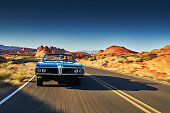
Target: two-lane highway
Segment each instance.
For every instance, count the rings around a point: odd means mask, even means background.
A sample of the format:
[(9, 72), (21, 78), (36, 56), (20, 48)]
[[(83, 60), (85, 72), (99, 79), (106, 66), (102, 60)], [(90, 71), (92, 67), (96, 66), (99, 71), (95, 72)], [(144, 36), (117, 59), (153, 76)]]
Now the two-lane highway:
[(44, 86), (38, 87), (35, 84), (35, 78), (31, 81), (21, 90), (5, 102), (0, 106), (0, 113), (57, 113), (116, 113), (129, 113), (158, 112), (162, 112), (166, 113), (170, 112), (170, 86), (157, 83), (125, 75), (98, 69), (86, 67), (86, 72), (89, 74), (83, 78), (81, 86), (65, 85), (59, 85), (52, 83), (47, 82)]

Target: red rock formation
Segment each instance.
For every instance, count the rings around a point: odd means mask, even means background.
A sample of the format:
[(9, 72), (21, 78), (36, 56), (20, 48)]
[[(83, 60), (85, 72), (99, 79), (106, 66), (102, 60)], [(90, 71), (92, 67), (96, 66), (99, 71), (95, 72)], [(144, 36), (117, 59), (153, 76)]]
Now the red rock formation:
[(69, 52), (64, 49), (62, 49), (54, 47), (51, 46), (50, 48), (52, 53), (61, 53), (62, 54), (67, 52)]
[(64, 49), (62, 49), (50, 46), (50, 48), (47, 46), (44, 47), (42, 46), (38, 47), (37, 50), (36, 57), (42, 57), (45, 55), (43, 54), (52, 53), (61, 53), (62, 54), (67, 52), (69, 52)]
[(151, 60), (147, 61), (146, 62), (147, 66), (151, 68), (149, 69), (156, 70), (159, 72), (164, 72), (168, 74), (170, 74), (170, 67), (169, 69), (170, 65), (170, 45), (168, 45), (164, 47), (159, 49), (155, 49), (150, 52), (152, 54), (157, 54), (158, 57), (155, 58)]
[(45, 46), (43, 50), (44, 51), (51, 52), (50, 48), (47, 46)]
[(116, 46), (111, 46), (109, 47), (104, 51), (101, 53), (99, 54), (118, 54), (131, 53), (137, 53), (135, 52), (130, 50), (125, 48), (126, 47)]
[(43, 50), (44, 48), (45, 47), (41, 46), (37, 48), (37, 52), (39, 52)]
[(70, 54), (74, 56), (76, 58), (80, 58), (78, 59), (84, 58), (87, 54), (88, 56), (88, 53), (82, 52), (67, 52), (64, 54)]
[(170, 45), (168, 45), (164, 47), (159, 49), (155, 49), (150, 52), (150, 53), (159, 54), (170, 54)]
[(98, 50), (100, 51), (96, 54), (100, 54), (104, 51), (102, 50)]
[(170, 74), (170, 54), (168, 54), (166, 55), (160, 56), (151, 60), (144, 62), (146, 63), (149, 68), (150, 66), (150, 69), (155, 70), (157, 70), (159, 72), (164, 72), (168, 74)]
[(51, 53), (51, 51), (49, 47), (47, 46), (44, 47), (42, 46), (38, 47), (37, 50), (36, 57), (43, 57), (45, 55), (43, 54)]

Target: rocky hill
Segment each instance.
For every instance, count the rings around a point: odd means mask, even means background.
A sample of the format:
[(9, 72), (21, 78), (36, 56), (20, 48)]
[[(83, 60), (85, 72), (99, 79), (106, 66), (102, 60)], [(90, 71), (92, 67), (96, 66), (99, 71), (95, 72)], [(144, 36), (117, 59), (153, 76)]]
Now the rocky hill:
[(45, 46), (41, 46), (37, 48), (36, 57), (42, 57), (45, 55), (43, 54), (52, 53), (62, 53), (62, 54), (67, 52), (69, 52), (64, 49), (62, 49), (50, 46), (50, 47), (47, 46), (43, 47)]
[(151, 60), (147, 61), (146, 62), (147, 66), (151, 68), (149, 69), (155, 70), (159, 72), (164, 72), (170, 75), (170, 45), (168, 45), (164, 47), (159, 49), (155, 49), (150, 52), (150, 53), (155, 54), (157, 54), (157, 57)]
[(99, 50), (98, 54), (118, 54), (131, 53), (135, 53), (137, 52), (124, 48), (126, 47), (116, 46), (112, 46), (108, 47), (105, 51), (101, 50)]
[(156, 54), (157, 54), (161, 55), (159, 54), (170, 54), (170, 45), (168, 45), (164, 47), (159, 49), (155, 49), (150, 52)]
[[(135, 52), (126, 49), (127, 48), (122, 47), (112, 46), (106, 49), (105, 52), (106, 53), (124, 53), (122, 54), (118, 54), (112, 55), (106, 54), (108, 55), (102, 55), (99, 53), (104, 53), (101, 49), (97, 55), (90, 55), (78, 61), (84, 64), (82, 65), (90, 66), (98, 68), (110, 70), (125, 73), (132, 74), (134, 75), (147, 77), (159, 80), (163, 80), (169, 82), (170, 82), (170, 47), (169, 45), (162, 48), (153, 50), (150, 52), (135, 53)], [(132, 52), (132, 54), (127, 54), (125, 53), (130, 53)]]
[(75, 58), (79, 58), (79, 59), (83, 58), (87, 55), (90, 55), (88, 53), (82, 52), (68, 52), (64, 54), (70, 54), (74, 56)]
[(97, 54), (101, 54), (104, 50), (99, 50)]

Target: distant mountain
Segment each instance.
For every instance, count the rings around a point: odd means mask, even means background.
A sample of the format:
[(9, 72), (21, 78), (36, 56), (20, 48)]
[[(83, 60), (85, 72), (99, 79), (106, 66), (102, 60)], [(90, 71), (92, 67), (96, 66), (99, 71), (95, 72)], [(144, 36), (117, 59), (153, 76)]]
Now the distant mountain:
[(80, 51), (76, 51), (79, 52), (83, 52), (91, 54), (97, 54), (98, 52), (98, 50), (84, 50)]
[(37, 50), (32, 48), (27, 48), (12, 46), (8, 46), (0, 45), (0, 55), (6, 54), (13, 55), (35, 55), (35, 54)]
[(20, 47), (12, 46), (8, 46), (0, 45), (0, 49), (5, 50), (12, 50), (22, 48)]

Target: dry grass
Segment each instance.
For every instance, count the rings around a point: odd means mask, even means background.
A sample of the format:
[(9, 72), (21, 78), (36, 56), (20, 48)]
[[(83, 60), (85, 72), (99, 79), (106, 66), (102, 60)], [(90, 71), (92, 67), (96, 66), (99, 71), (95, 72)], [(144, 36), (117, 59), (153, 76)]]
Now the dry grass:
[[(8, 83), (17, 84), (22, 84), (22, 81), (23, 83), (25, 79), (28, 79), (34, 75), (34, 70), (36, 63), (37, 62), (27, 62), (30, 61), (26, 58), (28, 57), (22, 57), (24, 56), (20, 57), (12, 58), (12, 60), (6, 63), (1, 63), (0, 66), (0, 80), (5, 81), (7, 81)], [(17, 61), (17, 63), (14, 63), (14, 61)], [(5, 83), (7, 82), (3, 82)]]
[(6, 70), (7, 69), (1, 69), (0, 72), (0, 80), (4, 80), (10, 78), (12, 74), (11, 72)]
[[(156, 71), (158, 70), (151, 71), (154, 69), (152, 69), (145, 63), (149, 60), (151, 60), (157, 57), (160, 57), (156, 54), (151, 54), (147, 52), (143, 52), (143, 53), (132, 54), (112, 55), (105, 55), (87, 56), (86, 58), (82, 59), (79, 60), (79, 62), (86, 66), (94, 67), (96, 68), (109, 70), (123, 73), (132, 74), (137, 76), (141, 76), (155, 79), (160, 80), (167, 81), (165, 82), (170, 82), (170, 76), (168, 73), (161, 71)], [(164, 73), (163, 75), (160, 73)]]

